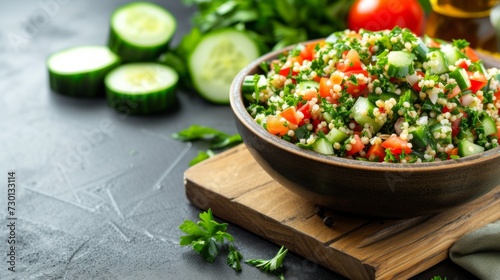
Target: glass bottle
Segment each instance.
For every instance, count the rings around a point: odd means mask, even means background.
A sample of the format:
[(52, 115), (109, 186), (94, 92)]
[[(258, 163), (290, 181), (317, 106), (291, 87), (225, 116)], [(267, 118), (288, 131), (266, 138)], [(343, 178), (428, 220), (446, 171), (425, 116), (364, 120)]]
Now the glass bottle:
[(426, 34), (431, 37), (451, 41), (454, 39), (465, 39), (470, 42), (471, 47), (490, 51), (494, 52), (499, 51), (500, 46), (497, 46), (497, 34), (490, 20), (490, 10), (496, 4), (497, 0), (430, 0), (433, 10), (429, 15), (426, 26)]

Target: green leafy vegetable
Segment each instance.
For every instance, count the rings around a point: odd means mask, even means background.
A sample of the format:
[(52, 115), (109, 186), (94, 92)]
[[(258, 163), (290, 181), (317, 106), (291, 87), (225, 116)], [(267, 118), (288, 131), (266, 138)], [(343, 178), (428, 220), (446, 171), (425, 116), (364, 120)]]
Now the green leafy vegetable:
[(229, 135), (225, 133), (214, 128), (194, 124), (189, 127), (171, 135), (175, 139), (182, 141), (199, 141), (197, 140), (207, 141), (209, 144), (209, 149), (206, 151), (200, 151), (196, 157), (190, 161), (190, 166), (194, 165), (204, 160), (214, 156), (215, 154), (212, 150), (219, 150), (227, 148), (234, 146), (243, 142), (241, 137), (239, 134)]
[(283, 245), (277, 253), (273, 258), (269, 260), (256, 259), (244, 260), (248, 264), (254, 266), (265, 272), (275, 274), (279, 279), (284, 280), (284, 269), (282, 265), (285, 256), (288, 251)]
[(202, 161), (212, 157), (216, 155), (215, 154), (212, 150), (208, 149), (207, 151), (199, 151), (197, 156), (194, 158), (189, 162), (189, 166), (192, 166)]
[(237, 250), (235, 249), (233, 245), (229, 245), (229, 252), (227, 258), (227, 264), (236, 271), (241, 271), (242, 269), (241, 265), (241, 261), (243, 258), (242, 254)]
[(218, 255), (221, 246), (225, 240), (234, 241), (233, 237), (228, 233), (226, 232), (228, 224), (226, 223), (219, 223), (214, 220), (211, 209), (208, 209), (207, 211), (200, 214), (199, 216), (201, 220), (196, 223), (190, 220), (185, 220), (184, 223), (179, 226), (179, 229), (188, 234), (180, 237), (180, 246), (191, 246), (197, 252), (202, 255), (205, 260), (212, 263)]
[(189, 127), (171, 135), (173, 138), (182, 141), (191, 141), (202, 140), (210, 142), (210, 149), (221, 149), (233, 146), (237, 144), (242, 143), (242, 139), (239, 134), (229, 135), (223, 132), (213, 128), (194, 124)]

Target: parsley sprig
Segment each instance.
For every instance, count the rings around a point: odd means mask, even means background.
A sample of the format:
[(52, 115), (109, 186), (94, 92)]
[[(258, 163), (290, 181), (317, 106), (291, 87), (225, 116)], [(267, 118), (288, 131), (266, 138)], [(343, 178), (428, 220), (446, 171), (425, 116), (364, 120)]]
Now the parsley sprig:
[(214, 128), (194, 124), (182, 130), (172, 134), (172, 138), (185, 142), (190, 141), (205, 141), (209, 143), (209, 148), (205, 151), (199, 151), (198, 155), (190, 161), (189, 165), (192, 166), (204, 160), (214, 156), (215, 154), (214, 150), (220, 150), (232, 147), (243, 142), (241, 136), (237, 134), (230, 135), (223, 132)]
[(178, 227), (188, 235), (180, 236), (180, 246), (191, 246), (197, 252), (202, 255), (205, 260), (212, 263), (219, 254), (220, 248), (225, 240), (234, 241), (234, 239), (230, 234), (226, 232), (228, 224), (226, 223), (219, 223), (214, 220), (211, 208), (200, 214), (199, 216), (201, 220), (196, 223), (190, 220), (186, 220)]
[(271, 259), (267, 260), (260, 259), (256, 259), (244, 260), (248, 264), (254, 266), (265, 272), (275, 274), (279, 279), (284, 280), (284, 268), (282, 265), (284, 259), (288, 251), (283, 245), (279, 250), (277, 254)]
[[(214, 262), (219, 253), (222, 246), (226, 245), (226, 241), (234, 242), (234, 238), (227, 231), (228, 223), (219, 223), (214, 220), (211, 208), (199, 214), (201, 220), (196, 223), (190, 220), (185, 220), (178, 228), (186, 234), (180, 237), (180, 246), (190, 246), (206, 260), (211, 263)], [(253, 259), (245, 260), (245, 263), (256, 267), (265, 272), (273, 274), (284, 280), (284, 272), (283, 261), (288, 250), (283, 245), (275, 256), (271, 260)], [(226, 262), (230, 267), (239, 272), (242, 270), (241, 263), (243, 256), (232, 244), (229, 244)]]

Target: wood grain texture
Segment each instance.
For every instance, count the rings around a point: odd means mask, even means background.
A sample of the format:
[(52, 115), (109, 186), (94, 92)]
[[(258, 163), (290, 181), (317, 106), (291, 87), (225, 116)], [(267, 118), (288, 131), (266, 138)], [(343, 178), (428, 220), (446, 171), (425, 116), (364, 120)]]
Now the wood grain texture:
[(334, 225), (330, 228), (325, 226), (321, 218), (315, 214), (314, 205), (291, 192), (274, 181), (254, 160), (243, 144), (187, 169), (184, 175), (186, 194), (191, 203), (202, 209), (211, 208), (215, 215), (287, 248), (336, 272), (352, 279), (405, 279), (420, 273), (448, 257), (448, 250), (455, 241), (465, 234), (500, 218), (500, 186), (489, 193), (467, 204), (439, 214), (402, 220), (372, 220), (329, 212), (328, 215), (334, 218)]

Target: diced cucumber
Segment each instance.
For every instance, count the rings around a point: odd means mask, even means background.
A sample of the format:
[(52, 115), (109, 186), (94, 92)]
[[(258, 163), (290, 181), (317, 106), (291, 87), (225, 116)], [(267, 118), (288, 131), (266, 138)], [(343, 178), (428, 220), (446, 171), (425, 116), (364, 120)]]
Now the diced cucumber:
[(455, 65), (456, 61), (457, 61), (461, 58), (466, 58), (466, 56), (451, 44), (445, 44), (441, 46), (441, 50), (443, 53), (449, 65)]
[(474, 135), (471, 130), (466, 130), (460, 129), (456, 136), (458, 140), (467, 140), (472, 142), (474, 139)]
[(147, 2), (133, 2), (120, 7), (112, 14), (110, 22), (110, 30), (108, 40), (108, 47), (122, 58), (123, 61), (131, 62), (136, 61), (150, 61), (154, 60), (167, 50), (169, 43), (173, 37), (176, 29), (176, 19), (169, 11), (158, 5)]
[(301, 90), (304, 90), (312, 88), (319, 89), (319, 83), (315, 81), (306, 80), (299, 83), (297, 87)]
[(333, 128), (325, 135), (326, 139), (332, 143), (341, 143), (345, 141), (348, 137), (348, 135), (337, 128)]
[(145, 62), (143, 63), (135, 63), (125, 64), (115, 69), (108, 74), (105, 79), (106, 91), (108, 103), (113, 109), (128, 114), (150, 114), (164, 111), (172, 106), (175, 102), (175, 89), (178, 82), (178, 75), (172, 68), (158, 63)]
[(104, 91), (104, 79), (107, 73), (121, 63), (119, 57), (104, 46), (80, 46), (63, 50), (55, 53), (49, 56), (46, 63), (48, 68), (50, 88), (55, 92), (72, 96), (87, 97), (103, 95)]
[(427, 125), (421, 125), (417, 126), (410, 126), (408, 130), (411, 135), (412, 133), (412, 138), (411, 143), (415, 145), (416, 147), (420, 148), (425, 149), (429, 143), (429, 129)]
[(334, 154), (333, 144), (326, 139), (324, 138), (317, 138), (313, 144), (313, 150), (319, 153), (327, 155), (331, 155)]
[(471, 87), (471, 83), (466, 70), (460, 67), (457, 67), (456, 69), (449, 73), (449, 77), (454, 79), (461, 90), (465, 90)]
[(259, 50), (258, 46), (248, 34), (242, 31), (230, 28), (210, 32), (202, 36), (188, 57), (188, 69), (195, 88), (202, 97), (211, 102), (221, 104), (229, 104), (229, 92), (230, 86), (235, 76), (247, 65), (259, 57)]
[(448, 68), (449, 67), (448, 63), (445, 58), (443, 53), (439, 50), (434, 50), (436, 51), (432, 51), (427, 54), (428, 63), (432, 63), (429, 65), (431, 65), (428, 70), (430, 74), (441, 74), (445, 73), (449, 71)]
[(452, 143), (452, 131), (451, 126), (452, 125), (448, 124), (437, 123), (429, 127), (430, 132), (434, 141), (442, 145), (444, 145)]
[(246, 100), (250, 102), (254, 102), (255, 98), (253, 97), (254, 93), (259, 95), (260, 89), (261, 87), (265, 87), (267, 84), (267, 79), (264, 75), (260, 74), (256, 74), (254, 75), (249, 75), (245, 77), (242, 84), (241, 89), (242, 94), (245, 99)]
[(388, 55), (388, 64), (387, 73), (390, 77), (403, 78), (410, 74), (414, 72), (413, 60), (415, 59), (414, 54), (409, 52), (403, 51), (391, 51)]
[(330, 123), (333, 119), (332, 115), (329, 113), (325, 111), (325, 112), (322, 113), (323, 119), (328, 123)]
[(481, 126), (482, 126), (484, 130), (484, 134), (489, 136), (497, 133), (497, 128), (494, 120), (489, 116), (488, 115), (484, 115), (481, 120)]
[(353, 116), (354, 120), (362, 126), (369, 124), (373, 129), (374, 133), (378, 132), (383, 125), (370, 116), (370, 115), (376, 107), (370, 102), (367, 98), (360, 96), (356, 101), (351, 109)]
[(418, 44), (413, 48), (413, 52), (415, 53), (418, 60), (420, 61), (424, 61), (426, 58), (427, 54), (429, 51), (429, 49), (425, 43), (419, 38), (418, 40)]
[(463, 140), (458, 143), (458, 152), (459, 156), (463, 157), (472, 155), (484, 152), (485, 148), (481, 146), (467, 140)]

